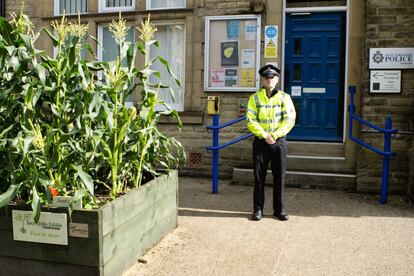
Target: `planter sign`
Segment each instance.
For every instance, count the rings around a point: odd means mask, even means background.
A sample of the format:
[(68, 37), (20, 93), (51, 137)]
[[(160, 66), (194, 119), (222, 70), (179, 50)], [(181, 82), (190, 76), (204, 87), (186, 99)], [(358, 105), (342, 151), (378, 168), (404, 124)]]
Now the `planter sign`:
[(72, 209), (82, 209), (82, 201), (78, 199), (79, 200), (73, 200), (73, 197), (65, 196), (54, 196), (53, 199), (53, 205), (54, 207), (58, 207), (69, 208), (72, 203)]
[(414, 48), (370, 48), (369, 61), (369, 68), (372, 69), (414, 69)]
[(89, 236), (89, 229), (88, 224), (84, 223), (69, 223), (69, 235), (73, 237), (88, 238)]
[(64, 245), (68, 245), (67, 222), (67, 218), (65, 213), (57, 213), (41, 212), (39, 221), (36, 225), (33, 218), (33, 211), (12, 210), (12, 214), (13, 234), (14, 240), (32, 242), (53, 244)]

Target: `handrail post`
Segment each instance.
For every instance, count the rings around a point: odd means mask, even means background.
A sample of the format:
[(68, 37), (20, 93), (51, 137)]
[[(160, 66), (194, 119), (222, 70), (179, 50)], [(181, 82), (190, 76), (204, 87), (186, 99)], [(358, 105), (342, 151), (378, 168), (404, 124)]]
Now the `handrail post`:
[(349, 124), (348, 137), (351, 139), (353, 135), (352, 136), (353, 130), (353, 117), (355, 110), (354, 100), (354, 96), (356, 92), (356, 86), (352, 85), (350, 86), (349, 87), (350, 99), (349, 110), (348, 110), (350, 114)]
[(349, 93), (351, 94), (350, 101), (349, 112), (352, 114), (354, 114), (355, 110), (354, 100), (354, 96), (356, 92), (356, 86), (352, 85), (350, 85), (349, 88)]
[[(213, 181), (212, 191), (213, 195), (218, 193), (218, 172), (219, 154), (219, 150), (217, 149), (213, 149), (212, 172), (213, 179), (211, 180)], [(213, 132), (213, 147), (218, 147), (219, 145), (219, 129), (214, 127)], [(213, 126), (219, 126), (219, 115), (214, 113), (213, 118)]]
[[(381, 190), (381, 196), (380, 203), (382, 204), (387, 204), (388, 188), (389, 166), (390, 162), (390, 155), (386, 153), (383, 157), (382, 177)], [(387, 115), (385, 123), (384, 143), (384, 152), (388, 153), (389, 152), (391, 151), (391, 137), (392, 123), (391, 116)]]

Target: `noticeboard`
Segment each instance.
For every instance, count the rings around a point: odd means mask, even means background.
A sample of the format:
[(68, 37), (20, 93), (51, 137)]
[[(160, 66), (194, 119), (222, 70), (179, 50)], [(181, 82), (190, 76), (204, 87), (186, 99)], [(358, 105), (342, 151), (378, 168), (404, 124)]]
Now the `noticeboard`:
[(214, 16), (206, 17), (205, 51), (204, 84), (205, 91), (220, 91), (227, 92), (254, 91), (258, 90), (259, 84), (259, 77), (258, 72), (260, 60), (260, 16), (254, 15), (237, 15), (233, 16)]

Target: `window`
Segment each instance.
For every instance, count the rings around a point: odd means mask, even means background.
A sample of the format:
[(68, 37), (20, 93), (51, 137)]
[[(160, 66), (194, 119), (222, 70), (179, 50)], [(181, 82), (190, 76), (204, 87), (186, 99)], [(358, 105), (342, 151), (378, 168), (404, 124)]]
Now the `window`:
[(162, 9), (171, 8), (169, 9), (176, 8), (185, 8), (186, 6), (186, 0), (147, 0), (147, 5), (146, 3), (147, 9)]
[(260, 63), (260, 16), (252, 15), (238, 15), (234, 16), (212, 16), (206, 17), (205, 37), (204, 88), (205, 91), (226, 91), (224, 92), (255, 91), (259, 89), (259, 78), (258, 71)]
[(55, 0), (55, 15), (60, 15), (67, 14), (65, 15), (83, 13), (87, 13), (88, 1), (86, 0)]
[[(151, 47), (150, 52), (150, 58), (153, 58), (157, 56), (162, 56), (169, 62), (172, 73), (181, 81), (181, 86), (178, 86), (173, 78), (169, 74), (164, 65), (157, 61), (153, 64), (152, 69), (161, 72), (161, 80), (154, 76), (152, 76), (151, 82), (158, 83), (160, 82), (169, 86), (172, 88), (173, 92), (171, 93), (170, 89), (160, 89), (158, 97), (174, 109), (178, 111), (184, 111), (184, 86), (185, 78), (184, 80), (185, 64), (185, 39), (184, 24), (174, 24), (172, 25), (156, 25), (157, 31), (154, 38), (160, 42), (160, 48), (155, 47)], [(160, 110), (163, 108), (159, 107), (156, 109)]]
[[(98, 27), (98, 40), (100, 45), (98, 47), (98, 59), (104, 61), (110, 61), (115, 60), (118, 55), (118, 49), (115, 40), (112, 35), (112, 34), (109, 30), (109, 26), (105, 25)], [(131, 26), (129, 29), (125, 40), (134, 43), (134, 28)], [(131, 107), (133, 104), (133, 99), (132, 94), (127, 100), (126, 105)], [(126, 60), (122, 60), (123, 66), (126, 66)]]
[(99, 0), (99, 11), (102, 12), (125, 11), (135, 10), (135, 0)]

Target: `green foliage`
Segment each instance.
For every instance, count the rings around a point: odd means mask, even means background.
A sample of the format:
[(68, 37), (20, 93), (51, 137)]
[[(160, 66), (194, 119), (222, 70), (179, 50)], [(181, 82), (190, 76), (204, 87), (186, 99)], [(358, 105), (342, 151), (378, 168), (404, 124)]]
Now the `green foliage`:
[[(159, 47), (159, 43), (151, 40), (156, 29), (147, 20), (139, 30), (145, 40), (133, 44), (125, 41), (126, 24), (121, 18), (109, 25), (118, 47), (119, 54), (116, 60), (108, 62), (87, 61), (81, 58), (81, 48), (92, 49), (89, 45), (84, 45), (87, 26), (76, 23), (67, 23), (66, 18), (52, 24), (53, 31), (43, 29), (58, 52), (55, 58), (34, 47), (38, 34), (34, 34), (28, 17), (21, 13), (10, 22), (0, 17), (0, 178), (0, 207), (7, 205), (13, 198), (31, 205), (38, 219), (41, 205), (47, 205), (55, 194), (82, 198), (85, 208), (91, 208), (99, 205), (99, 200), (94, 196), (97, 192), (106, 194), (113, 198), (131, 188), (140, 186), (146, 174), (158, 175), (157, 169), (168, 169), (178, 164), (185, 152), (178, 141), (161, 133), (157, 126), (161, 115), (173, 116), (182, 127), (177, 113), (157, 97), (159, 88), (167, 86), (160, 83), (149, 83), (152, 74), (159, 77), (160, 73), (151, 69), (152, 64), (157, 59), (169, 69), (168, 63), (162, 56), (150, 61), (147, 55), (149, 47)], [(142, 91), (138, 107), (125, 107), (127, 96), (133, 95), (137, 91)], [(136, 68), (135, 63), (138, 54), (143, 55), (145, 62), (144, 68)], [(166, 105), (166, 111), (160, 113), (154, 109), (159, 104)]]

